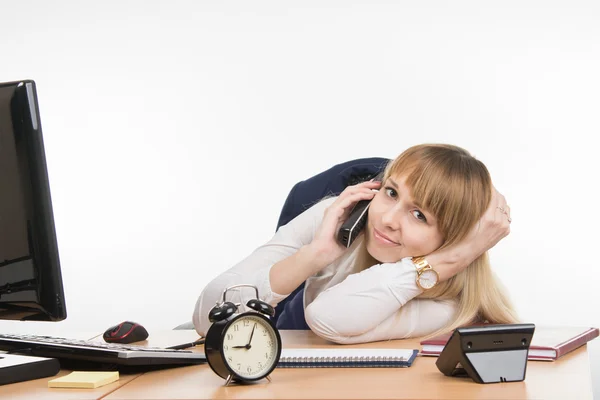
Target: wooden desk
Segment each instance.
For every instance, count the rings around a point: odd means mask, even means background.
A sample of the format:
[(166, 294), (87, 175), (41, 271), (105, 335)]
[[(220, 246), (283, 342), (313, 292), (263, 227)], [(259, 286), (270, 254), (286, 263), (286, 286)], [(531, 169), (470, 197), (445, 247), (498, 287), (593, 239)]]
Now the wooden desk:
[[(403, 398), (486, 399), (523, 399), (527, 398), (560, 399), (571, 398), (592, 399), (592, 383), (587, 347), (585, 346), (554, 362), (529, 361), (525, 382), (510, 383), (478, 384), (467, 378), (449, 378), (440, 373), (435, 365), (436, 358), (418, 357), (411, 368), (345, 368), (277, 369), (271, 374), (272, 382), (264, 381), (249, 385), (223, 387), (224, 380), (215, 375), (206, 364), (146, 373), (106, 396), (106, 400), (155, 399), (205, 399), (209, 398), (264, 399), (297, 399), (302, 398), (317, 399), (334, 398), (363, 399)], [(281, 331), (284, 347), (333, 347), (337, 346), (324, 341), (308, 331)], [(153, 335), (148, 342), (150, 346), (173, 344), (182, 340), (187, 333), (190, 341), (196, 338), (195, 331), (174, 331)], [(372, 343), (352, 346), (361, 347), (420, 348), (418, 339)], [(204, 351), (200, 345), (195, 351)], [(169, 339), (176, 334), (178, 340)]]
[(56, 376), (52, 377), (23, 382), (0, 386), (0, 399), (21, 400), (93, 400), (102, 399), (108, 394), (127, 384), (138, 377), (142, 374), (123, 375), (121, 373), (119, 381), (110, 384), (96, 389), (76, 389), (48, 388), (48, 381), (66, 375), (72, 371), (62, 370)]
[[(61, 370), (56, 376), (6, 385), (0, 386), (0, 399), (21, 400), (29, 400), (33, 399), (48, 400), (93, 400), (100, 399), (136, 378), (142, 375), (140, 374), (120, 375), (119, 381), (110, 384), (96, 389), (74, 389), (48, 388), (48, 381), (68, 374), (73, 371), (67, 370)], [(80, 333), (69, 337), (75, 339), (89, 339), (98, 335)]]

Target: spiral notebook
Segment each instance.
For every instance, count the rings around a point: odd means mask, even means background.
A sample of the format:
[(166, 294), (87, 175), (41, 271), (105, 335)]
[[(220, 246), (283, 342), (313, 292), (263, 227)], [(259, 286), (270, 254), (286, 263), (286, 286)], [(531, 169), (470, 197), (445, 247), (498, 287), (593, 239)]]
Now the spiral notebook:
[(321, 348), (304, 348), (300, 349), (282, 349), (278, 367), (291, 368), (317, 368), (322, 367), (326, 368), (335, 367), (410, 367), (418, 353), (418, 350), (408, 349), (367, 349)]

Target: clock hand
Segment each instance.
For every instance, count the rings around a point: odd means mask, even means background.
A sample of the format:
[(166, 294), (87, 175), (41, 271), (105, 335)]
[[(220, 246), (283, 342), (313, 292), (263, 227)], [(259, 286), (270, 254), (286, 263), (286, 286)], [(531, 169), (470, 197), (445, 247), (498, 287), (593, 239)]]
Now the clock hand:
[(249, 349), (251, 348), (251, 345), (250, 345), (254, 331), (256, 327), (256, 324), (255, 324), (251, 332), (251, 334), (247, 344), (246, 343), (246, 348)]
[(246, 345), (238, 346), (232, 346), (232, 349), (238, 349), (242, 348), (249, 349), (251, 348), (251, 343), (250, 345), (253, 335), (253, 334), (257, 324), (255, 322), (255, 324), (251, 332), (251, 334), (248, 342)]
[(250, 346), (253, 336), (253, 334), (257, 325), (256, 323), (255, 323), (251, 333), (250, 338), (248, 342), (248, 345), (246, 346)]

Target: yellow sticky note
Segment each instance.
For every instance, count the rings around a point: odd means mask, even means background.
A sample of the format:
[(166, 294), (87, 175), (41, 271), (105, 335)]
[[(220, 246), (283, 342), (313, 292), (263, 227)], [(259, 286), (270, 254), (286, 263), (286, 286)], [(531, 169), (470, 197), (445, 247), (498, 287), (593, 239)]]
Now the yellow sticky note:
[(75, 371), (62, 377), (51, 380), (47, 383), (49, 388), (97, 388), (116, 381), (119, 380), (119, 375), (118, 371), (111, 371), (107, 372), (101, 371)]

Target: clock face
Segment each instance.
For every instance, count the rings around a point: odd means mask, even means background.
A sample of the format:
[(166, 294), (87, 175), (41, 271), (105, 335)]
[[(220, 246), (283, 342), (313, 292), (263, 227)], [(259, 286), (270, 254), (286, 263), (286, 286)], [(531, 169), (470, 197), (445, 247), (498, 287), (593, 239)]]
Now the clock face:
[(278, 337), (273, 327), (263, 317), (249, 314), (241, 316), (232, 321), (223, 333), (223, 344), (222, 346), (225, 362), (233, 372), (242, 378), (250, 380), (259, 379), (264, 377), (270, 373), (277, 363), (280, 352)]

